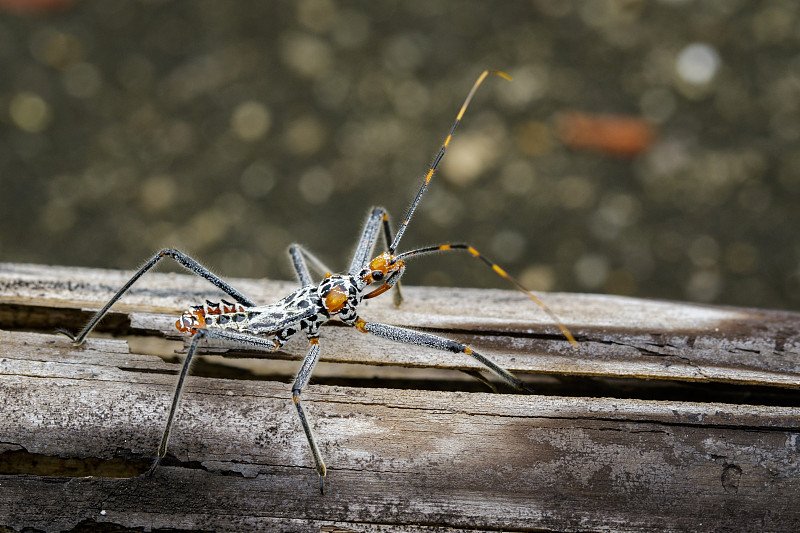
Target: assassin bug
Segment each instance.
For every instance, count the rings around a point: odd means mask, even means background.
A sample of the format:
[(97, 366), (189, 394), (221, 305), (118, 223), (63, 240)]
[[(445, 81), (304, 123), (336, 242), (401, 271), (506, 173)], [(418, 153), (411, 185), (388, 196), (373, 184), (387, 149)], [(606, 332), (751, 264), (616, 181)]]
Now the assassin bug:
[[(143, 275), (165, 257), (171, 258), (191, 272), (207, 280), (236, 301), (209, 302), (192, 307), (181, 315), (175, 323), (176, 328), (192, 337), (176, 386), (157, 456), (148, 472), (153, 473), (166, 454), (168, 442), (186, 377), (199, 345), (203, 338), (261, 350), (274, 351), (281, 347), (289, 337), (301, 332), (306, 335), (310, 346), (292, 387), (293, 401), (308, 442), (319, 479), (320, 493), (324, 492), (325, 466), (300, 399), (320, 355), (319, 331), (321, 326), (334, 317), (364, 333), (369, 333), (392, 341), (468, 355), (478, 361), (509, 385), (518, 390), (528, 391), (521, 380), (486, 357), (461, 343), (429, 333), (386, 324), (365, 321), (357, 313), (362, 300), (374, 298), (394, 287), (396, 304), (400, 302), (399, 283), (409, 258), (436, 252), (462, 250), (479, 259), (525, 294), (544, 310), (574, 347), (578, 345), (571, 333), (545, 304), (497, 265), (466, 244), (445, 244), (396, 253), (400, 241), (475, 92), (490, 73), (511, 80), (504, 72), (487, 70), (482, 73), (472, 87), (396, 234), (392, 237), (387, 211), (379, 206), (372, 210), (363, 229), (347, 274), (335, 274), (310, 252), (295, 243), (289, 247), (289, 254), (302, 287), (275, 303), (259, 306), (193, 259), (178, 250), (164, 249), (144, 264), (90, 321), (77, 336), (61, 330), (76, 346), (80, 345), (117, 300)], [(386, 251), (370, 259), (381, 229), (387, 246)], [(327, 273), (320, 283), (314, 283), (309, 268), (309, 264), (316, 270)]]

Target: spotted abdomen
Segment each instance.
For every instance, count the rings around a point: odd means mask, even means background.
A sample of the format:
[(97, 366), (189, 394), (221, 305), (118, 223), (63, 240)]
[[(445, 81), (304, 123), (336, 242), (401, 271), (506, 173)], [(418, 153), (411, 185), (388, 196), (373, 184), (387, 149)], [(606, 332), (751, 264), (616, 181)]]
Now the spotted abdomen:
[(175, 326), (179, 331), (193, 335), (200, 329), (206, 328), (208, 324), (213, 324), (218, 323), (221, 317), (241, 316), (246, 319), (245, 307), (240, 304), (228, 302), (225, 299), (220, 302), (212, 302), (207, 300), (203, 305), (193, 306), (189, 310), (184, 312), (180, 318), (175, 322)]

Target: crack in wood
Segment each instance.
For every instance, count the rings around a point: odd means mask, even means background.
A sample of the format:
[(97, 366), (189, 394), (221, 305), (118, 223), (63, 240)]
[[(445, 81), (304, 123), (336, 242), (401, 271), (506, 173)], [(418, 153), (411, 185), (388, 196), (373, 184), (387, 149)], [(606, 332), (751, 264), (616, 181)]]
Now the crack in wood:
[[(310, 458), (285, 384), (220, 368), (218, 363), (197, 366), (186, 387), (165, 467), (154, 479), (69, 477), (92, 466), (108, 472), (134, 464), (136, 473), (148, 467), (167, 411), (175, 365), (119, 341), (93, 337), (86, 348), (77, 349), (46, 334), (25, 332), (61, 319), (77, 321), (83, 308), (99, 307), (107, 295), (98, 285), (113, 287), (127, 274), (105, 271), (0, 265), (0, 281), (21, 277), (57, 281), (44, 294), (23, 283), (0, 295), (0, 327), (14, 331), (0, 331), (0, 397), (2, 401), (0, 460), (28, 467), (28, 474), (0, 469), (0, 513), (8, 527), (59, 531), (106, 520), (127, 527), (221, 529), (254, 524), (262, 529), (353, 528), (355, 523), (380, 533), (406, 528), (419, 533), (455, 528), (474, 531), (611, 529), (686, 530), (702, 525), (714, 529), (796, 529), (800, 524), (796, 495), (800, 493), (800, 401), (792, 387), (800, 387), (800, 315), (783, 312), (740, 310), (586, 295), (559, 295), (548, 301), (583, 340), (577, 353), (557, 337), (540, 334), (553, 328), (535, 313), (521, 314), (519, 301), (506, 292), (407, 288), (408, 305), (399, 309), (371, 300), (368, 313), (378, 320), (445, 333), (479, 349), (535, 385), (544, 395), (495, 394), (380, 387), (392, 381), (370, 378), (375, 365), (409, 365), (428, 373), (469, 367), (462, 358), (376, 342), (342, 327), (326, 328), (322, 352), (337, 373), (361, 364), (359, 377), (332, 378), (324, 373), (303, 394), (329, 468), (326, 495), (320, 497)], [(135, 339), (160, 337), (170, 325), (167, 316), (151, 313), (183, 308), (201, 285), (184, 276), (155, 275), (121, 304), (117, 333), (136, 333)], [(287, 286), (244, 280), (235, 284), (258, 301), (273, 301)], [(56, 478), (45, 471), (71, 468), (74, 473)], [(463, 304), (481, 300), (480, 310)]]

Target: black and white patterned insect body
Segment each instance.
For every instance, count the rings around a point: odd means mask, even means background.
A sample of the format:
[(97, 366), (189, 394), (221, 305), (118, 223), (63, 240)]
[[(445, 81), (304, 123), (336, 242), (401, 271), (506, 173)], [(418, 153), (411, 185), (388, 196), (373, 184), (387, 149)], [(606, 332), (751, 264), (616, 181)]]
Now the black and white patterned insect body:
[(273, 342), (277, 350), (291, 337), (298, 333), (303, 333), (309, 338), (318, 336), (320, 327), (330, 319), (336, 317), (347, 324), (352, 325), (357, 317), (357, 308), (363, 297), (363, 290), (366, 284), (351, 276), (334, 275), (325, 278), (318, 286), (309, 285), (302, 287), (275, 303), (263, 306), (246, 307), (223, 300), (219, 303), (207, 301), (204, 305), (194, 306), (189, 310), (185, 311), (175, 324), (178, 330), (193, 336), (201, 329), (235, 332), (257, 336)]
[[(207, 302), (189, 308), (175, 322), (176, 328), (192, 337), (180, 372), (156, 458), (148, 472), (152, 474), (166, 455), (170, 432), (173, 426), (185, 380), (199, 345), (205, 339), (232, 345), (270, 351), (279, 349), (292, 335), (303, 334), (308, 339), (309, 349), (296, 376), (292, 389), (293, 401), (309, 444), (315, 468), (319, 476), (319, 490), (323, 493), (326, 468), (300, 399), (301, 393), (308, 383), (320, 355), (319, 329), (328, 321), (336, 319), (362, 332), (397, 342), (464, 354), (478, 361), (507, 384), (521, 391), (528, 391), (523, 382), (485, 356), (458, 342), (426, 332), (364, 320), (358, 313), (361, 302), (393, 289), (397, 306), (402, 300), (399, 283), (409, 258), (437, 252), (464, 251), (481, 261), (525, 294), (546, 312), (573, 346), (578, 346), (571, 333), (541, 300), (471, 246), (464, 244), (445, 244), (396, 253), (401, 239), (473, 95), (488, 74), (511, 78), (499, 71), (484, 71), (472, 87), (444, 143), (395, 235), (393, 237), (386, 209), (379, 207), (372, 209), (363, 228), (347, 274), (334, 274), (313, 254), (296, 244), (290, 246), (289, 253), (301, 287), (274, 303), (260, 306), (184, 253), (173, 249), (163, 249), (141, 267), (77, 335), (61, 330), (76, 346), (80, 345), (117, 300), (143, 275), (165, 257), (171, 258), (191, 272), (206, 279), (236, 301)], [(377, 256), (372, 256), (380, 233), (387, 249)], [(325, 276), (318, 284), (313, 280), (312, 270)]]

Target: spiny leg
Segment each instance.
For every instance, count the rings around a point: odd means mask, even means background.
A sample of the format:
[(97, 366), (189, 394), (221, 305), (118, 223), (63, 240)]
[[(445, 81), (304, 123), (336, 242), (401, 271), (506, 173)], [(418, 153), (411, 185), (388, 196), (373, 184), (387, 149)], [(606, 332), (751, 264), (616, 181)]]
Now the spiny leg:
[(373, 334), (396, 342), (413, 345), (429, 347), (434, 349), (456, 353), (463, 353), (478, 361), (510, 386), (520, 391), (533, 392), (520, 380), (508, 371), (504, 369), (487, 357), (456, 341), (428, 333), (392, 325), (373, 322), (367, 322), (358, 318), (354, 326), (362, 332)]
[(270, 351), (273, 351), (280, 347), (279, 343), (271, 339), (266, 339), (258, 336), (222, 330), (199, 329), (193, 338), (188, 350), (175, 387), (168, 417), (157, 452), (157, 457), (146, 474), (151, 476), (161, 461), (166, 455), (170, 433), (174, 423), (177, 409), (188, 373), (199, 344), (202, 339), (223, 340), (232, 344)]
[(291, 244), (288, 250), (293, 267), (300, 283), (304, 287), (312, 284), (313, 282), (310, 272), (302, 253), (302, 248), (296, 244)]
[[(385, 208), (379, 207), (375, 207), (371, 212), (365, 224), (355, 250), (351, 264), (348, 272), (352, 275), (358, 275), (362, 269), (366, 268), (372, 256), (380, 227), (382, 226), (383, 235), (387, 248), (392, 242), (392, 232), (389, 221), (388, 214)], [(395, 306), (400, 306), (403, 300), (399, 281), (393, 285), (395, 289), (393, 299)]]
[(389, 254), (394, 254), (405, 231), (428, 185), (436, 170), (439, 163), (443, 157), (456, 129), (460, 122), (475, 93), (478, 88), (489, 74), (493, 74), (508, 80), (512, 80), (510, 76), (500, 71), (492, 70), (485, 70), (478, 78), (472, 87), (459, 112), (433, 164), (427, 173), (423, 183), (411, 205), (396, 234), (388, 248)]
[[(385, 213), (382, 219), (383, 233), (388, 252), (388, 248), (393, 241), (392, 236), (392, 231), (389, 223), (388, 214)], [(393, 302), (396, 307), (400, 307), (403, 301), (403, 297), (401, 289), (401, 283), (398, 279), (393, 285)]]
[(68, 336), (75, 346), (82, 344), (87, 336), (109, 310), (130, 288), (139, 278), (155, 266), (163, 257), (169, 257), (191, 272), (205, 279), (232, 297), (238, 302), (247, 306), (255, 306), (251, 300), (190, 257), (180, 251), (172, 249), (163, 249), (141, 267), (117, 292), (100, 311), (96, 313), (80, 333), (76, 337), (66, 330), (58, 330), (58, 332)]
[(324, 275), (333, 272), (318, 258), (299, 244), (292, 244), (289, 248), (289, 254), (293, 264), (295, 271), (302, 286), (306, 286), (314, 284), (307, 262), (318, 272)]
[(309, 337), (310, 348), (304, 359), (301, 367), (297, 374), (292, 390), (293, 399), (297, 412), (308, 442), (319, 478), (319, 485), (320, 493), (324, 494), (324, 479), (326, 475), (326, 468), (300, 400), (300, 395), (302, 391), (308, 383), (314, 368), (319, 359), (320, 350), (318, 337)]
[(413, 256), (453, 250), (463, 250), (469, 252), (472, 257), (479, 259), (496, 273), (511, 283), (517, 289), (537, 304), (551, 319), (574, 348), (578, 349), (578, 344), (574, 337), (567, 327), (563, 324), (557, 315), (539, 298), (530, 291), (498, 265), (487, 258), (470, 245), (464, 244), (445, 244), (441, 245), (422, 248), (402, 253), (395, 256), (395, 260), (404, 260)]
[(365, 223), (351, 261), (348, 273), (352, 275), (358, 275), (361, 270), (365, 268), (372, 256), (375, 244), (380, 228), (382, 219), (387, 216), (386, 210), (381, 207), (374, 207), (370, 213)]

